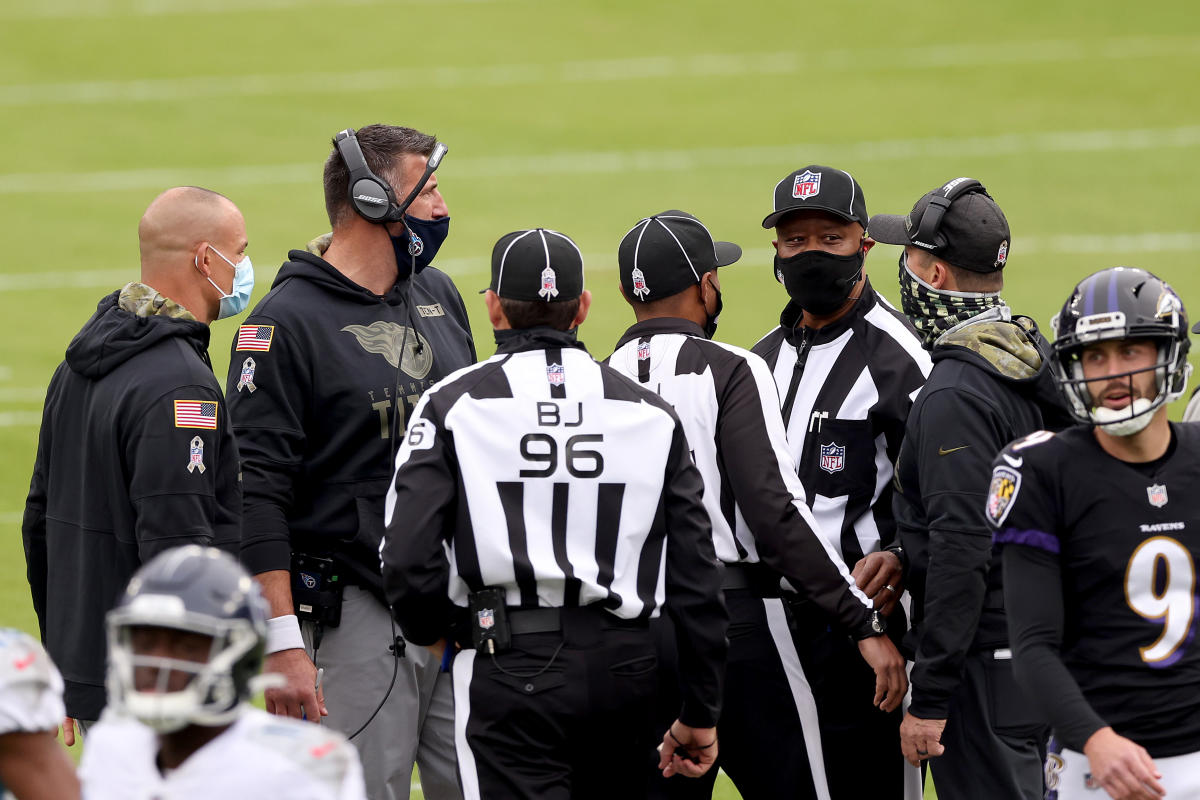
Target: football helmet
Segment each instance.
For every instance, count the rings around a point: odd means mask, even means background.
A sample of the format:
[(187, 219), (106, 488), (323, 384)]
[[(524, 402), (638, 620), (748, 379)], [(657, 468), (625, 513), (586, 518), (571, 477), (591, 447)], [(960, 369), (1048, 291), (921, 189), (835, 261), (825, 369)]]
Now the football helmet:
[[(1053, 347), (1053, 366), (1072, 415), (1076, 420), (1101, 426), (1105, 431), (1117, 436), (1129, 436), (1145, 428), (1158, 408), (1182, 396), (1191, 370), (1186, 358), (1190, 346), (1186, 313), (1182, 301), (1169, 285), (1145, 270), (1128, 267), (1115, 267), (1095, 273), (1079, 283), (1052, 322), (1056, 337)], [(1154, 369), (1157, 392), (1153, 400), (1138, 396), (1124, 409), (1112, 409), (1096, 404), (1087, 388), (1081, 356), (1085, 347), (1095, 342), (1124, 339), (1151, 340), (1158, 346), (1156, 363), (1145, 369), (1111, 375), (1106, 378), (1128, 378), (1133, 396), (1133, 375)]]
[[(256, 687), (266, 644), (268, 607), (256, 583), (232, 556), (212, 548), (188, 545), (163, 552), (141, 567), (133, 576), (115, 608), (107, 615), (109, 658), (108, 683), (109, 704), (164, 734), (192, 724), (211, 726), (232, 722)], [(133, 632), (140, 628), (164, 628), (211, 637), (208, 658), (203, 662), (135, 651)], [(171, 673), (184, 673), (188, 682), (180, 688), (169, 684)], [(147, 674), (155, 685), (147, 687)]]

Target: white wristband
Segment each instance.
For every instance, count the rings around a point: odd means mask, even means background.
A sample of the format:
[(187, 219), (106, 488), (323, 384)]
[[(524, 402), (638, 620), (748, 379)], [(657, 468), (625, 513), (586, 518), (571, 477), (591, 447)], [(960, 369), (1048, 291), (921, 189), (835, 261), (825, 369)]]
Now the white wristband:
[(268, 627), (266, 649), (266, 653), (270, 654), (284, 650), (297, 648), (304, 649), (304, 644), (297, 617), (293, 615), (284, 615), (272, 618), (267, 621)]

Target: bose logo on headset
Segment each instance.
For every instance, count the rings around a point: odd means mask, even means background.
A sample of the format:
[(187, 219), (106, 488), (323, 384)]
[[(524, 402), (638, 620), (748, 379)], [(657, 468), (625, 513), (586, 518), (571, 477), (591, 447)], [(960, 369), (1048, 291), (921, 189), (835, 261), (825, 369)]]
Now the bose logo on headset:
[(358, 194), (352, 199), (359, 200), (377, 205), (386, 205), (388, 201), (384, 198), (375, 197), (364, 194)]

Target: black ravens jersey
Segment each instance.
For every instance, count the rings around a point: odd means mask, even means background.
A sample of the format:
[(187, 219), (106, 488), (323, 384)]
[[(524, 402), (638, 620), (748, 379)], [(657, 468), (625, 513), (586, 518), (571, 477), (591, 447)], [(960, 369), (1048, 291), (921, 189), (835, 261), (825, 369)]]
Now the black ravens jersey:
[(1118, 460), (1103, 451), (1089, 426), (1076, 426), (1056, 435), (1041, 430), (1011, 444), (995, 459), (986, 512), (998, 545), (1003, 545), (1008, 611), (1018, 674), (1048, 713), (1057, 735), (1071, 749), (1081, 750), (1088, 737), (1105, 724), (1148, 749), (1153, 758), (1200, 751), (1200, 643), (1196, 643), (1197, 591), (1196, 565), (1200, 556), (1200, 424), (1171, 424), (1171, 443), (1163, 458), (1139, 465)]

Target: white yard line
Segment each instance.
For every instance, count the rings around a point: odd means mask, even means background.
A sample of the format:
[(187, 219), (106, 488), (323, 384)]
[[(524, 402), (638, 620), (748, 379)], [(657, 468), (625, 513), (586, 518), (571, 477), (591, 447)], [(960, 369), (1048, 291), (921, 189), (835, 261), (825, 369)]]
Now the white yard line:
[[(1200, 251), (1200, 232), (1145, 232), (1113, 234), (1060, 234), (1045, 236), (1019, 236), (1014, 240), (1015, 252), (1019, 256), (1037, 253), (1066, 254), (1139, 254)], [(130, 279), (130, 272), (110, 270), (82, 271), (39, 273), (23, 273), (0, 275), (0, 294), (15, 293), (54, 292), (64, 288), (115, 289)], [(460, 291), (469, 294), (483, 287), (487, 281), (490, 261), (482, 256), (440, 260), (436, 266), (460, 282)], [(615, 253), (584, 253), (584, 260), (590, 275), (615, 271)], [(769, 248), (746, 248), (742, 261), (768, 263), (775, 252)], [(33, 389), (0, 389), (0, 402), (17, 402), (16, 396), (33, 395)], [(0, 377), (4, 376), (4, 368), (0, 367)], [(6, 392), (14, 392), (12, 397), (7, 397)]]
[[(1175, 37), (1124, 37), (1092, 41), (1062, 40), (996, 42), (975, 44), (798, 51), (698, 54), (687, 56), (651, 56), (562, 62), (315, 72), (12, 84), (0, 87), (0, 106), (186, 101), (199, 98), (365, 92), (420, 86), (427, 90), (442, 89), (637, 81), (643, 80), (781, 76), (827, 72), (862, 74), (885, 69), (889, 71), (1071, 62), (1110, 61), (1185, 56), (1200, 52), (1200, 36)], [(265, 7), (289, 7), (287, 3), (305, 4), (300, 0), (256, 0)], [(213, 0), (195, 4), (189, 0), (188, 9), (212, 10)], [(229, 0), (215, 5), (242, 7), (242, 0)]]
[(0, 10), (0, 20), (15, 21), (54, 19), (82, 19), (144, 17), (185, 14), (190, 15), (299, 9), (304, 8), (338, 8), (411, 5), (477, 4), (492, 2), (496, 0), (204, 0), (200, 2), (193, 0), (26, 0), (20, 2), (8, 1)]
[[(1200, 144), (1200, 125), (1174, 127), (1137, 129), (1103, 129), (980, 136), (897, 139), (857, 142), (797, 143), (773, 146), (721, 147), (651, 150), (570, 151), (537, 155), (463, 157), (454, 160), (453, 171), (474, 179), (525, 176), (675, 172), (711, 168), (736, 169), (794, 163), (799, 152), (808, 160), (824, 162), (903, 161), (918, 158), (994, 157), (1045, 153), (1107, 152), (1193, 148)], [(320, 163), (189, 168), (171, 167), (90, 172), (0, 174), (0, 194), (51, 194), (150, 189), (190, 183), (221, 188), (240, 185), (271, 186), (320, 183)]]

